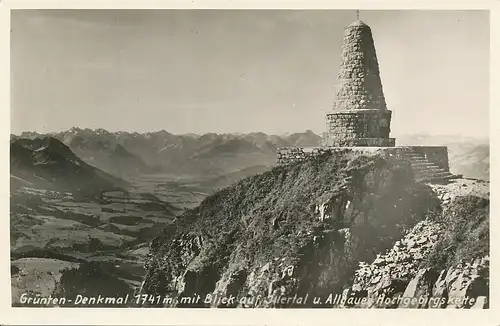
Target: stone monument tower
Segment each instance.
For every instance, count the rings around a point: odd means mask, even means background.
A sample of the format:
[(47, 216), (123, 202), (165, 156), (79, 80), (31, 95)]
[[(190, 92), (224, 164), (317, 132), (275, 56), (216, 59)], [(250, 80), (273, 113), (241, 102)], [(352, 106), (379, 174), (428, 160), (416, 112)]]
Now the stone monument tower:
[(395, 146), (395, 139), (390, 137), (391, 111), (387, 109), (380, 76), (379, 68), (372, 35), (370, 27), (363, 22), (358, 19), (346, 27), (343, 42), (340, 69), (338, 76), (338, 87), (336, 91), (336, 99), (331, 113), (327, 113), (326, 118), (327, 129), (321, 147), (281, 147), (277, 149), (277, 165), (286, 165), (293, 162), (302, 161), (321, 155), (329, 155), (337, 151), (363, 152), (379, 152), (397, 164), (404, 164), (411, 168), (414, 178), (418, 182), (438, 181), (443, 182), (459, 177), (449, 173), (449, 167), (447, 147), (443, 146)]
[(340, 68), (335, 102), (333, 106), (333, 112), (326, 115), (327, 128), (323, 142), (323, 146), (343, 147), (364, 146), (391, 147), (395, 146), (395, 138), (389, 138), (391, 117), (391, 111), (387, 109), (381, 81), (377, 57), (370, 27), (358, 19), (346, 27), (343, 42)]

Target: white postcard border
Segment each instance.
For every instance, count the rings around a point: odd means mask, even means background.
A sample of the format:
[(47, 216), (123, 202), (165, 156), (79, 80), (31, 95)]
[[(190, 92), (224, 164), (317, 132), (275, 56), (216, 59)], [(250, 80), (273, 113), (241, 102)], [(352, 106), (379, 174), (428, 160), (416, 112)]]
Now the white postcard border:
[[(0, 318), (1, 324), (76, 325), (256, 325), (397, 325), (500, 325), (500, 314), (494, 312), (500, 305), (498, 274), (499, 268), (500, 244), (497, 236), (500, 230), (500, 224), (495, 220), (499, 214), (498, 200), (492, 200), (490, 220), (491, 246), (490, 309), (482, 310), (419, 310), (311, 309), (195, 309), (174, 308), (170, 309), (148, 308), (11, 308), (10, 282), (9, 181), (7, 173), (9, 156), (10, 106), (10, 10), (43, 8), (50, 9), (117, 9), (121, 8), (134, 9), (294, 9), (434, 9), (444, 10), (461, 9), (490, 10), (490, 167), (500, 166), (499, 153), (500, 128), (494, 122), (499, 121), (500, 99), (500, 64), (500, 2), (491, 0), (447, 1), (430, 0), (420, 1), (401, 0), (397, 1), (364, 1), (360, 0), (342, 1), (242, 0), (238, 1), (226, 0), (205, 0), (201, 1), (179, 0), (162, 1), (89, 0), (66, 0), (62, 1), (48, 0), (0, 0), (0, 32), (2, 72), (0, 87), (0, 101), (2, 105), (2, 137), (1, 146), (3, 158), (0, 164), (3, 169), (1, 187), (1, 198), (2, 217), (0, 221), (1, 242), (0, 259)], [(497, 185), (500, 175), (496, 169), (491, 168), (491, 199), (498, 197), (500, 189)]]

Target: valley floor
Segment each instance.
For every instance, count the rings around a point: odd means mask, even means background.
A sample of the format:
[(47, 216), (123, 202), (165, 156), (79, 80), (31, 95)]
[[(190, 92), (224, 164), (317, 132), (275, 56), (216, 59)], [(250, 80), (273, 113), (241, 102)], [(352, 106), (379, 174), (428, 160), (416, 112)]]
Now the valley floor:
[(70, 194), (23, 186), (11, 193), (11, 251), (12, 301), (14, 305), (19, 305), (22, 293), (29, 293), (33, 295), (48, 296), (59, 290), (61, 279), (66, 272), (77, 269), (84, 265), (91, 265), (95, 273), (87, 277), (97, 279), (104, 274), (121, 282), (121, 287), (130, 293), (139, 286), (144, 275), (144, 260), (148, 252), (149, 241), (169, 223), (187, 209), (197, 206), (207, 195), (207, 189), (200, 188), (194, 180), (179, 180), (167, 175), (146, 175), (135, 179), (131, 187), (123, 191), (105, 191), (97, 198), (89, 200), (76, 199)]

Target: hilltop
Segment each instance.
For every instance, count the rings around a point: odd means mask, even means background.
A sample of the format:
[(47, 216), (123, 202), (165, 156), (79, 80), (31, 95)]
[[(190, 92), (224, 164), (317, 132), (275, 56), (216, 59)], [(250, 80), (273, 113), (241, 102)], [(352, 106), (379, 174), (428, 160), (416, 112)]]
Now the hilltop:
[(121, 186), (125, 186), (126, 182), (100, 170), (88, 164), (78, 157), (65, 145), (55, 138), (49, 137), (41, 137), (43, 138), (25, 139), (15, 139), (10, 142), (11, 189), (19, 188), (22, 184), (47, 189), (72, 192), (76, 194), (89, 194), (93, 195), (97, 194), (101, 191), (115, 189)]
[[(453, 192), (453, 185), (440, 189), (430, 185), (414, 182), (410, 171), (377, 154), (358, 155), (347, 150), (287, 166), (274, 168), (270, 171), (246, 178), (208, 197), (196, 208), (186, 212), (152, 241), (146, 265), (147, 272), (140, 293), (178, 298), (199, 295), (204, 298), (207, 294), (245, 299), (229, 306), (280, 307), (306, 307), (311, 305), (257, 301), (259, 297), (278, 296), (321, 297), (323, 306), (330, 307), (336, 306), (326, 300), (331, 293), (366, 296), (369, 288), (356, 278), (361, 262), (373, 262), (378, 269), (380, 255), (391, 250), (408, 234), (412, 234), (412, 240), (427, 249), (420, 252), (421, 257), (413, 257), (411, 247), (400, 249), (413, 258), (410, 264), (401, 264), (405, 269), (402, 275), (368, 279), (371, 286), (381, 283), (370, 295), (381, 293), (393, 297), (404, 293), (422, 268), (431, 268), (439, 274), (442, 270), (459, 269), (456, 262), (482, 264), (489, 251), (489, 239), (483, 235), (488, 228), (488, 200), (489, 184), (458, 179), (454, 184), (469, 183), (475, 191)], [(429, 252), (448, 223), (458, 225), (447, 231), (446, 240), (439, 245), (454, 246), (454, 252), (442, 253), (439, 259), (431, 259)], [(174, 302), (169, 305), (194, 307), (225, 306), (215, 303), (210, 304)], [(479, 240), (481, 250), (470, 250), (474, 239), (462, 236), (469, 234), (482, 234)], [(454, 296), (458, 290), (452, 288), (454, 280), (443, 277), (443, 283)], [(464, 228), (462, 221), (472, 214), (479, 223), (472, 222)], [(476, 290), (475, 295), (485, 297), (489, 294), (483, 290)], [(487, 283), (487, 276), (482, 272), (481, 280)], [(377, 292), (388, 288), (394, 290), (387, 292)], [(450, 210), (456, 211), (454, 217), (449, 214)], [(470, 280), (463, 291), (468, 291)]]

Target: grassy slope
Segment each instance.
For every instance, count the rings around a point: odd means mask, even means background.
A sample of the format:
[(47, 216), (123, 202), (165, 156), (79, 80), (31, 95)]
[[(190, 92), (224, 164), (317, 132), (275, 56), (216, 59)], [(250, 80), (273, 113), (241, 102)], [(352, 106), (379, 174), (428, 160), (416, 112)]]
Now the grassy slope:
[(490, 248), (489, 227), (489, 200), (474, 196), (462, 196), (456, 198), (452, 203), (449, 210), (443, 215), (444, 219), (439, 222), (445, 225), (443, 234), (439, 239), (435, 247), (425, 262), (425, 267), (442, 268), (442, 269), (451, 267), (463, 262), (471, 262), (479, 258), (489, 255)]

